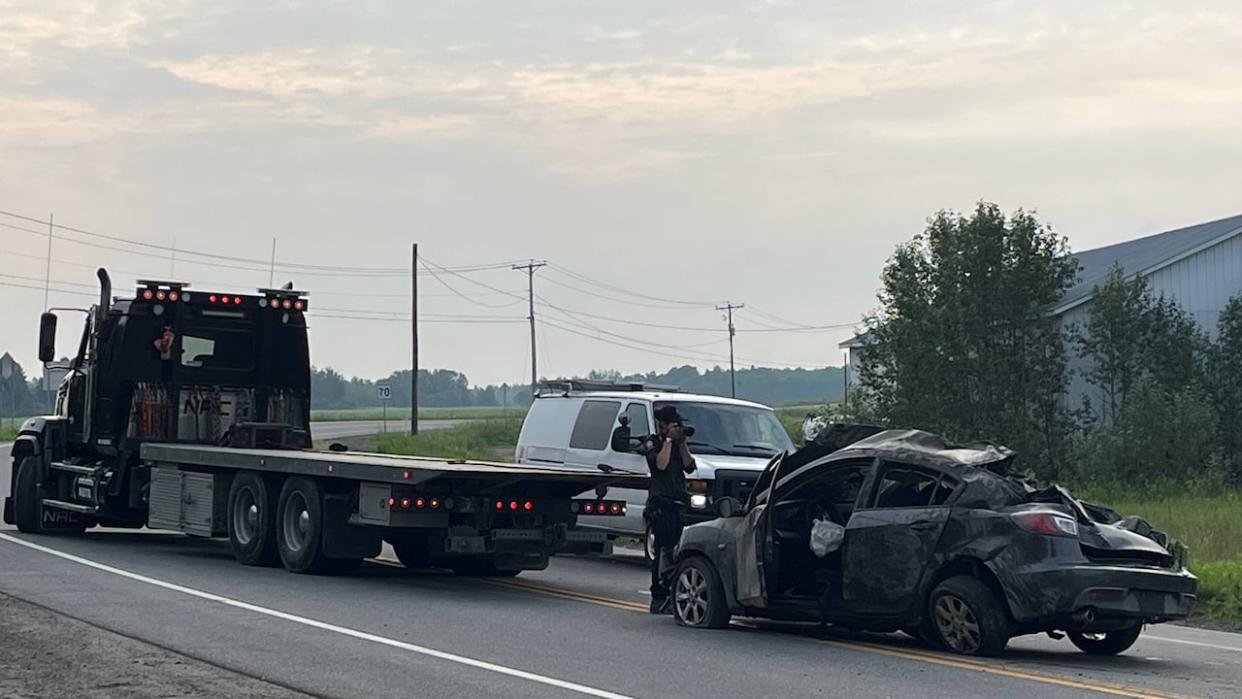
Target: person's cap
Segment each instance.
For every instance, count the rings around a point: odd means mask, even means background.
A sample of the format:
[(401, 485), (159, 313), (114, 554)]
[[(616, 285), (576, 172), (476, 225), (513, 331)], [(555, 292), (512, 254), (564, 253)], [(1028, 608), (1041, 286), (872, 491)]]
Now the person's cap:
[(654, 416), (657, 421), (668, 424), (673, 423), (682, 423), (682, 418), (674, 406), (670, 405), (666, 405), (659, 408), (654, 412)]

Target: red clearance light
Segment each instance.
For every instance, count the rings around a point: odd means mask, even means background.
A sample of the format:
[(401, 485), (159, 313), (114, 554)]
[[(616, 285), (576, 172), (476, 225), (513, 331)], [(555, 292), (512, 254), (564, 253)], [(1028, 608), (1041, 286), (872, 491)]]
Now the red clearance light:
[(523, 509), (527, 511), (532, 511), (534, 507), (534, 503), (530, 500), (526, 500), (523, 505)]
[(513, 511), (517, 510), (519, 506), (519, 503), (515, 500), (509, 502), (509, 509)]
[(241, 305), (242, 301), (242, 298), (238, 296), (235, 296), (233, 300), (234, 305)]
[(168, 295), (169, 300), (174, 302), (178, 300), (179, 296), (178, 291), (170, 291)]
[(599, 502), (597, 508), (597, 512), (601, 514), (608, 514), (608, 503), (604, 502)]
[(209, 296), (209, 301), (212, 303), (216, 303), (218, 300), (218, 296), (214, 294), (213, 294)]
[(592, 513), (594, 510), (594, 503), (590, 502), (586, 502), (583, 506), (583, 511), (588, 514)]
[(438, 499), (432, 498), (429, 502), (430, 508), (435, 509), (439, 508), (441, 503)]
[(403, 479), (408, 480), (411, 478), (411, 474), (412, 473), (407, 470), (405, 472), (404, 470), (402, 475)]
[(286, 310), (290, 309), (292, 306), (292, 301), (287, 298), (282, 300), (281, 307)]
[(299, 299), (294, 302), (294, 309), (299, 311), (303, 310), (304, 306), (303, 301)]
[(610, 512), (613, 514), (620, 514), (622, 510), (620, 503), (612, 503), (610, 507)]
[(230, 299), (231, 298), (226, 295), (221, 297), (220, 296), (220, 301), (222, 304), (226, 304), (230, 303)]
[(503, 510), (504, 508), (504, 502), (500, 500), (497, 500), (495, 504), (495, 509), (498, 510)]
[(390, 507), (394, 505), (396, 501), (394, 497), (389, 497), (387, 501), (387, 502)]
[(400, 505), (402, 509), (408, 509), (410, 505), (410, 498), (406, 497), (402, 497), (400, 501)]
[(166, 292), (162, 290), (157, 291), (155, 295), (157, 300), (163, 301), (166, 297)]
[(154, 294), (151, 289), (146, 289), (142, 292), (142, 296), (144, 300), (149, 300), (153, 298)]
[(426, 505), (426, 501), (423, 497), (419, 497), (415, 499), (415, 507), (422, 510)]

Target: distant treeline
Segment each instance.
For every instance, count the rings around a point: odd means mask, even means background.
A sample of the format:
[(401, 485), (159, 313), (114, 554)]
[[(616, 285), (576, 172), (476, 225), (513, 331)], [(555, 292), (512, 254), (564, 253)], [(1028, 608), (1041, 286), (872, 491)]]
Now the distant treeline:
[[(842, 400), (842, 369), (838, 367), (815, 369), (776, 369), (755, 367), (737, 370), (737, 397), (768, 404), (817, 404)], [(511, 384), (472, 386), (465, 374), (456, 370), (419, 370), (420, 405), (426, 407), (499, 406), (523, 406), (530, 402), (529, 384)], [(394, 407), (410, 407), (410, 370), (397, 371), (378, 381), (359, 378), (348, 378), (330, 368), (312, 370), (312, 407), (316, 409), (342, 409), (378, 406), (376, 384), (390, 385), (392, 398), (388, 405)], [(625, 375), (615, 371), (592, 371), (585, 378), (596, 380), (635, 380), (653, 384), (679, 387), (682, 391), (725, 396), (730, 395), (730, 375), (728, 369), (718, 367), (705, 371), (686, 365), (665, 371), (636, 375)]]

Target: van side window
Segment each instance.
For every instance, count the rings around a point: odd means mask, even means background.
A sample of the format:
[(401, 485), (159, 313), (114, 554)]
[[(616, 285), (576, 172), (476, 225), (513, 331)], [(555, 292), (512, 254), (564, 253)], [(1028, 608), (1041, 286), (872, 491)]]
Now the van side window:
[(570, 438), (570, 449), (602, 450), (606, 448), (621, 405), (619, 401), (586, 400), (581, 407)]
[(629, 418), (629, 424), (632, 437), (642, 437), (651, 434), (651, 428), (646, 405), (642, 403), (629, 403), (626, 408), (625, 412), (625, 416)]

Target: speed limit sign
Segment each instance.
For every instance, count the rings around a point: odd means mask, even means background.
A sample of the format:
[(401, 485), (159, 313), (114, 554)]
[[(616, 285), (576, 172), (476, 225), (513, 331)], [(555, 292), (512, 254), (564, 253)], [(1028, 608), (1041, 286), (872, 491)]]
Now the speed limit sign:
[(391, 387), (388, 385), (377, 385), (378, 400), (383, 401), (391, 400)]

